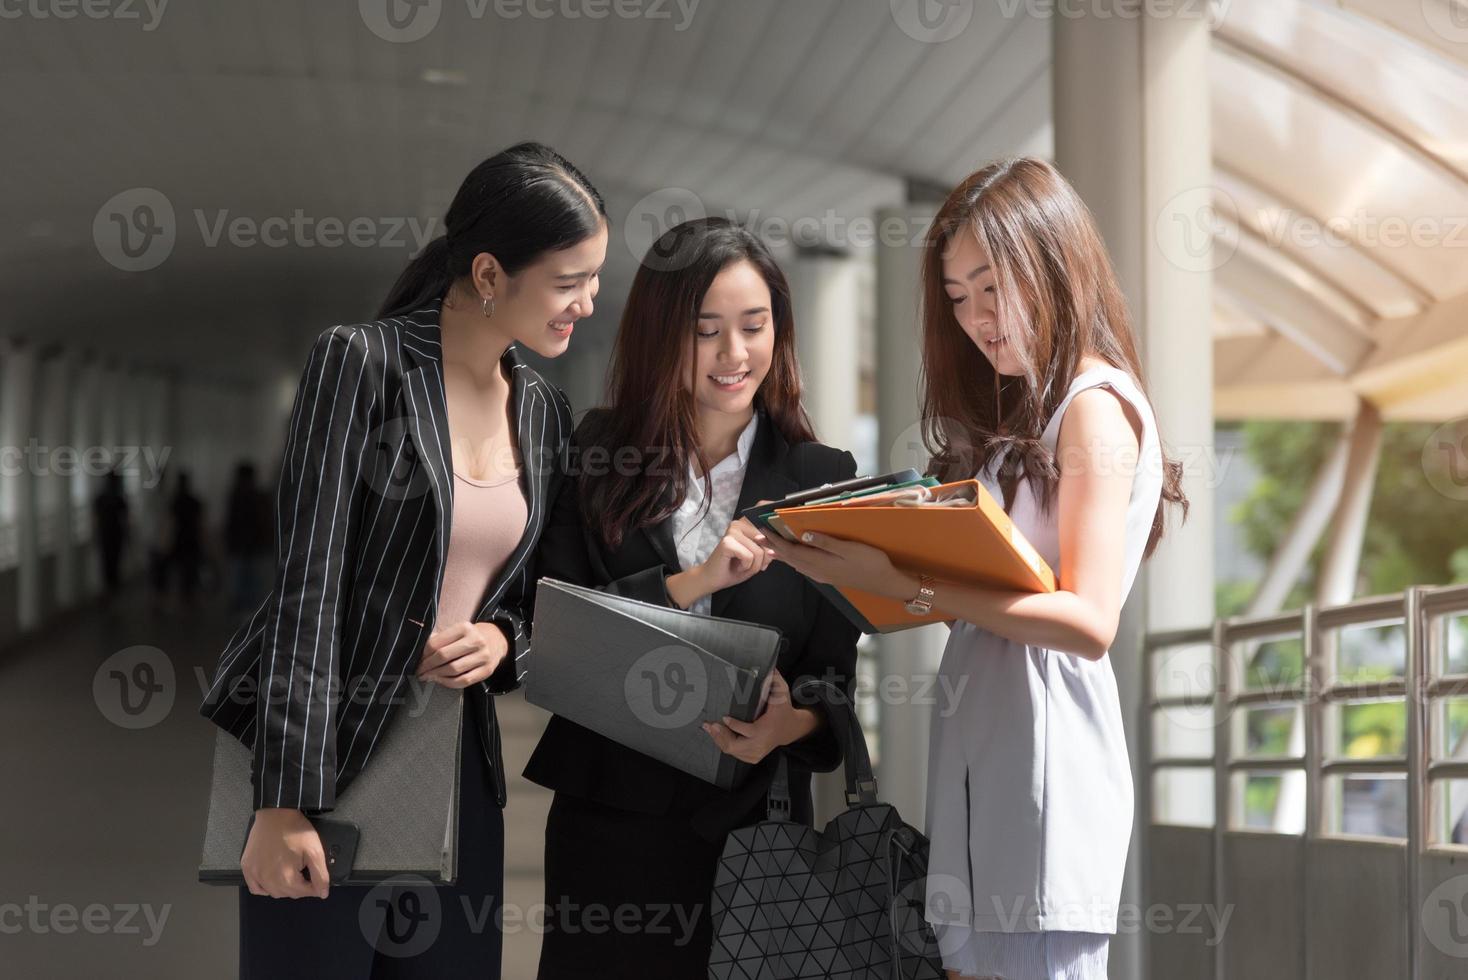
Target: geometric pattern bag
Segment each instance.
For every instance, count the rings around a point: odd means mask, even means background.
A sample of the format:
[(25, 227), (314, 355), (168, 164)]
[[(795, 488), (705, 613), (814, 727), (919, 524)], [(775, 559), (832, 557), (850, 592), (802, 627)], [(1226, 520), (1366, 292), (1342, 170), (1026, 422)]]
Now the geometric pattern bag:
[(861, 726), (845, 693), (826, 682), (810, 678), (792, 690), (792, 697), (820, 699), (843, 752), (848, 808), (819, 830), (791, 820), (787, 764), (782, 752), (769, 793), (766, 821), (732, 831), (727, 837), (716, 874), (711, 902), (713, 937), (708, 974), (711, 980), (806, 980), (811, 977), (850, 980), (943, 980), (944, 974), (934, 933), (924, 914), (928, 848), (926, 837), (903, 821), (893, 806), (879, 802)]

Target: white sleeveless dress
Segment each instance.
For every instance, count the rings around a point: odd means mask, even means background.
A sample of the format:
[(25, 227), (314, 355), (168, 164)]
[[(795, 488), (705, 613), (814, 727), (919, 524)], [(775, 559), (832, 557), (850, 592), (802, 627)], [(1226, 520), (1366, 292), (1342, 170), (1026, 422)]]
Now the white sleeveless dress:
[[(1019, 980), (1105, 980), (1110, 934), (1114, 934), (1133, 817), (1133, 783), (1110, 652), (1096, 663), (1071, 654), (1014, 642), (961, 620), (953, 625), (941, 662), (940, 677), (957, 695), (950, 710), (935, 711), (931, 729), (926, 820), (931, 849), (927, 889), (928, 917), (936, 926), (946, 967), (964, 975)], [(1064, 410), (1079, 391), (1104, 384), (1133, 405), (1144, 426), (1126, 519), (1122, 596), (1126, 598), (1139, 567), (1162, 491), (1162, 456), (1151, 406), (1126, 371), (1100, 365), (1077, 375), (1043, 431), (1043, 442), (1054, 451)], [(1047, 516), (1026, 483), (1021, 480), (1009, 516), (1052, 568), (1059, 573), (1058, 499)], [(1002, 503), (995, 462), (976, 476)]]

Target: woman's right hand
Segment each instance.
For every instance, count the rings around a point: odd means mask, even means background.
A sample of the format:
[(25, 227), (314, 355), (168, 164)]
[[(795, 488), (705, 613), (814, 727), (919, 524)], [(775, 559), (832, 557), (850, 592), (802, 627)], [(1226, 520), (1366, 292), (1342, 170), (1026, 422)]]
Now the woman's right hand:
[(698, 599), (723, 589), (740, 584), (767, 568), (773, 558), (773, 552), (765, 546), (766, 536), (757, 530), (747, 518), (740, 518), (729, 525), (724, 535), (707, 560), (693, 569), (670, 576), (667, 580), (668, 593), (680, 607), (687, 609)]
[[(279, 898), (328, 897), (329, 877), (323, 847), (316, 829), (300, 810), (288, 808), (262, 808), (257, 811), (241, 859), (241, 868), (250, 894)], [(309, 869), (309, 881), (302, 869)]]

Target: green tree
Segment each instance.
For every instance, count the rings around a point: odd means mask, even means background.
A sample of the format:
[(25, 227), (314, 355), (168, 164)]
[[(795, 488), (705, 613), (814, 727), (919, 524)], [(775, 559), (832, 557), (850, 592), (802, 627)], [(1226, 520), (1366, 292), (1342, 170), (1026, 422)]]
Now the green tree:
[[(1356, 592), (1357, 596), (1398, 592), (1413, 584), (1468, 583), (1468, 503), (1445, 495), (1432, 485), (1423, 466), (1423, 449), (1436, 424), (1385, 424)], [(1261, 475), (1249, 495), (1230, 509), (1224, 519), (1243, 537), (1247, 550), (1267, 561), (1298, 511), (1314, 477), (1342, 431), (1338, 423), (1302, 422), (1244, 422), (1246, 454)], [(1284, 607), (1296, 608), (1311, 599), (1326, 545), (1323, 539), (1314, 549), (1301, 580), (1294, 585)], [(1223, 582), (1217, 589), (1218, 614), (1225, 617), (1241, 611), (1255, 588), (1255, 582)]]

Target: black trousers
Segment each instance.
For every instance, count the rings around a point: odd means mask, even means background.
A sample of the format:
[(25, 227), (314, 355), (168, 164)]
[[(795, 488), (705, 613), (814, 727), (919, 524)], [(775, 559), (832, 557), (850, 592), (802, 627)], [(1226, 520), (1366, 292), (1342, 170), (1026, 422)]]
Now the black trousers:
[(650, 815), (630, 812), (557, 792), (547, 818), (545, 857), (545, 926), (538, 974), (539, 980), (576, 980), (580, 978), (646, 980), (705, 980), (712, 937), (709, 897), (724, 842), (710, 842), (695, 834), (687, 814)]
[(239, 980), (417, 980), (421, 978), (464, 978), (499, 980), (501, 967), (504, 833), (503, 812), (496, 803), (493, 779), (474, 720), (474, 700), (467, 698), (463, 718), (457, 883), (453, 886), (409, 886), (388, 883), (372, 886), (332, 886), (327, 898), (278, 899), (252, 895), (243, 885), (239, 889), (240, 946)]

